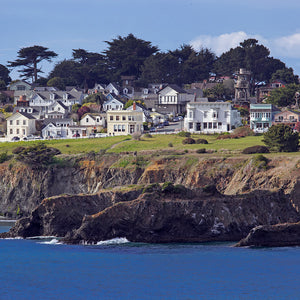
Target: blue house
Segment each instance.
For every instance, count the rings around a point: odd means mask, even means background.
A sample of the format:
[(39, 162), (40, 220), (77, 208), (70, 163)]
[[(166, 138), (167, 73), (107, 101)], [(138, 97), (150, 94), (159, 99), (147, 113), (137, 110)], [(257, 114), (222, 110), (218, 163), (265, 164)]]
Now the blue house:
[(261, 133), (268, 131), (269, 127), (271, 127), (273, 122), (275, 118), (275, 115), (281, 111), (275, 106), (271, 104), (250, 104), (250, 127), (254, 132)]

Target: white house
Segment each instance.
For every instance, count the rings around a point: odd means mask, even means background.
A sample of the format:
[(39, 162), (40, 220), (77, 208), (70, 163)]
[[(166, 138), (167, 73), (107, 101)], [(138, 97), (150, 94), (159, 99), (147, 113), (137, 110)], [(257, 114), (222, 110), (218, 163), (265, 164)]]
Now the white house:
[(166, 112), (173, 113), (173, 116), (174, 115), (185, 112), (187, 103), (194, 100), (195, 99), (195, 95), (187, 93), (184, 89), (181, 88), (176, 85), (169, 85), (164, 88), (158, 92), (158, 110), (162, 112)]
[(80, 121), (80, 125), (86, 127), (87, 131), (88, 134), (93, 133), (99, 132), (102, 129), (106, 127), (106, 114), (100, 114), (92, 113), (88, 113), (83, 116)]
[(107, 101), (105, 101), (103, 105), (103, 109), (104, 111), (113, 110), (122, 110), (124, 107), (125, 103), (116, 95), (112, 93), (111, 93), (107, 95)]
[(130, 106), (125, 110), (130, 111), (138, 111), (143, 112), (143, 122), (147, 122), (148, 120), (149, 118), (150, 120), (150, 115), (149, 111), (145, 109), (146, 108), (141, 105), (140, 105), (135, 102), (134, 101), (133, 105)]
[(31, 115), (27, 113), (23, 112), (17, 112), (11, 116), (7, 119), (7, 137), (10, 139), (16, 136), (20, 138), (27, 136), (31, 134), (35, 134), (36, 132), (36, 119)]
[(45, 138), (50, 137), (50, 136), (55, 138), (59, 137), (63, 137), (64, 138), (68, 136), (69, 126), (72, 126), (73, 124), (73, 120), (71, 119), (62, 119), (58, 118), (60, 119), (50, 119), (44, 120), (44, 124), (45, 124), (44, 128), (42, 130), (42, 136)]
[(242, 125), (240, 114), (237, 110), (232, 107), (231, 103), (227, 102), (216, 102), (201, 101), (197, 102), (193, 102), (187, 103), (187, 112), (186, 116), (184, 120), (184, 127), (186, 131), (197, 133), (217, 133), (228, 132)]
[(110, 93), (114, 93), (112, 94), (118, 95), (120, 94), (121, 88), (115, 83), (110, 83), (106, 86), (105, 90), (109, 92)]
[(65, 118), (67, 115), (69, 111), (69, 108), (66, 106), (60, 101), (55, 101), (54, 103), (50, 105), (47, 109), (47, 111), (45, 114), (45, 118)]

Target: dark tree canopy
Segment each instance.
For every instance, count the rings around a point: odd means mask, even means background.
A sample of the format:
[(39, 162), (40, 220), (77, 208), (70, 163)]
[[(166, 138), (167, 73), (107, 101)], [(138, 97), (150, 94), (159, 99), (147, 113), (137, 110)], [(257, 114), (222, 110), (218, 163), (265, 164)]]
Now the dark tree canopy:
[(259, 45), (257, 39), (249, 39), (242, 42), (239, 46), (224, 53), (216, 60), (214, 67), (214, 71), (219, 74), (232, 76), (239, 68), (245, 68), (252, 72), (252, 78), (253, 82), (256, 81), (263, 81), (261, 80), (269, 81), (273, 73), (280, 69), (285, 69), (286, 67), (284, 63), (277, 59), (270, 57), (270, 53), (269, 49), (262, 45)]
[(274, 125), (270, 127), (268, 131), (264, 134), (263, 141), (271, 150), (279, 152), (294, 152), (298, 150), (299, 138), (298, 132), (293, 132), (293, 130), (290, 126), (282, 124), (277, 124), (279, 125)]
[(105, 41), (109, 48), (102, 53), (104, 53), (108, 70), (110, 73), (110, 81), (119, 81), (121, 75), (132, 75), (138, 78), (141, 73), (141, 68), (145, 60), (152, 55), (158, 51), (157, 47), (151, 45), (151, 42), (136, 38), (133, 34), (129, 34), (128, 36), (124, 37), (119, 36), (111, 41)]
[(0, 81), (4, 81), (5, 85), (8, 85), (11, 80), (10, 76), (9, 78), (9, 73), (10, 73), (8, 69), (8, 68), (3, 65), (0, 64)]
[(271, 81), (277, 80), (281, 80), (287, 84), (298, 83), (298, 76), (295, 76), (292, 68), (288, 68), (284, 69), (279, 69), (274, 73), (272, 74)]
[(31, 47), (21, 48), (18, 52), (18, 58), (14, 61), (9, 61), (8, 66), (13, 68), (16, 67), (23, 67), (19, 72), (23, 74), (20, 76), (26, 79), (31, 78), (32, 82), (36, 82), (38, 78), (38, 73), (42, 73), (42, 70), (38, 68), (38, 63), (44, 60), (51, 61), (52, 58), (58, 55), (54, 52), (49, 50), (45, 47), (36, 45)]
[(300, 86), (296, 84), (290, 84), (285, 87), (277, 88), (271, 91), (269, 96), (267, 98), (267, 103), (270, 103), (280, 107), (292, 106), (291, 105), (295, 104), (295, 93), (300, 90)]

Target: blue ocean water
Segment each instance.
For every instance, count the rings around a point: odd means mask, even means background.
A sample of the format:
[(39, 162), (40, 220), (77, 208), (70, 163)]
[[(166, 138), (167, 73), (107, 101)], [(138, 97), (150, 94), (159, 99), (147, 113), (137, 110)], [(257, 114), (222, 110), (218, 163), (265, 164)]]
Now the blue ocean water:
[[(169, 244), (165, 245), (129, 243), (113, 244), (104, 244), (96, 246), (75, 246), (55, 244), (39, 240), (14, 240), (0, 240), (0, 299), (142, 299), (300, 299), (300, 248), (296, 247), (276, 248), (233, 248), (231, 243), (199, 244)], [(9, 230), (9, 224), (0, 223), (0, 232)]]

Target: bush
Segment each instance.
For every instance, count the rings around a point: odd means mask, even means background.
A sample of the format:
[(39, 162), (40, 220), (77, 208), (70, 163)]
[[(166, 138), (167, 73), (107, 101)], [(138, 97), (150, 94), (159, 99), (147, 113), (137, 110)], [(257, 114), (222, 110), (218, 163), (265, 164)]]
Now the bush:
[(148, 185), (144, 188), (142, 193), (150, 193), (155, 191), (159, 191), (160, 189), (160, 185), (158, 183), (155, 183)]
[(293, 129), (287, 125), (281, 124), (277, 124), (279, 125), (274, 125), (270, 127), (268, 131), (264, 134), (263, 141), (270, 150), (272, 150), (280, 152), (294, 152), (298, 150), (299, 138), (298, 132), (293, 132)]
[(196, 144), (208, 144), (208, 141), (205, 139), (197, 139), (196, 142)]
[(142, 133), (141, 135), (141, 132), (137, 131), (138, 132), (134, 132), (132, 135), (132, 139), (134, 140), (138, 140), (139, 141), (141, 137)]
[(189, 138), (184, 139), (182, 142), (182, 144), (195, 144), (195, 140), (194, 139), (189, 137)]
[(152, 138), (152, 135), (149, 133), (147, 133), (143, 135), (145, 136), (143, 137), (148, 138)]
[(44, 143), (40, 143), (37, 145), (31, 146), (23, 149), (22, 151), (17, 154), (16, 159), (27, 164), (32, 166), (47, 165), (53, 162), (53, 157), (56, 155), (61, 153), (58, 149), (50, 147), (47, 147)]
[(13, 155), (14, 154), (18, 154), (22, 152), (25, 148), (25, 147), (20, 146), (12, 150)]
[(191, 133), (189, 132), (182, 131), (178, 133), (178, 136), (183, 137), (190, 137), (191, 135)]
[(202, 153), (206, 153), (206, 149), (204, 148), (199, 148), (201, 149), (198, 149), (197, 148), (196, 153), (201, 154)]
[(10, 159), (10, 156), (6, 153), (8, 152), (4, 152), (0, 154), (0, 163), (2, 163)]
[(252, 161), (254, 166), (258, 168), (261, 168), (266, 169), (269, 161), (266, 157), (261, 154), (260, 154), (256, 156), (252, 159)]
[(262, 153), (269, 153), (269, 149), (265, 146), (260, 145), (256, 145), (254, 146), (253, 146), (246, 148), (242, 151), (243, 154), (247, 154)]
[(169, 143), (168, 144), (169, 147), (173, 147), (173, 145), (171, 142)]
[(254, 134), (254, 133), (250, 127), (246, 126), (243, 126), (239, 127), (235, 129), (234, 130), (232, 134), (233, 135), (239, 137), (253, 136)]
[(174, 186), (172, 182), (165, 182), (162, 186), (162, 191), (165, 192), (170, 192), (174, 191)]

